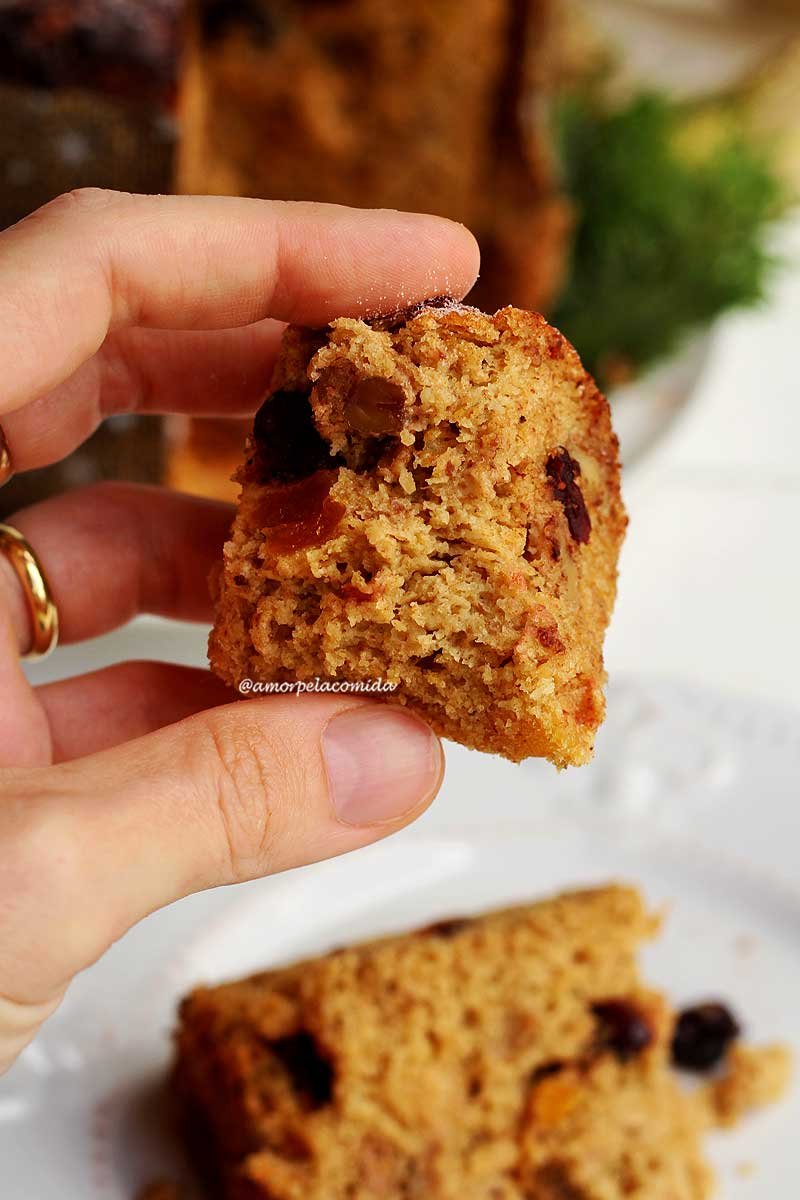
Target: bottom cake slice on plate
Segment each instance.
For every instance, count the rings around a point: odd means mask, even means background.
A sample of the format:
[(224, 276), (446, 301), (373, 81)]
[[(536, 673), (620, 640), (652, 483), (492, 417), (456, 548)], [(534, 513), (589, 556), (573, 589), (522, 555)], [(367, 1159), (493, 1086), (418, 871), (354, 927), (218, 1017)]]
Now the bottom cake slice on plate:
[[(643, 986), (636, 964), (636, 950), (659, 926), (634, 889), (611, 885), (477, 917), (443, 921), (411, 934), (348, 948), (305, 963), (191, 994), (182, 1004), (175, 1080), (189, 1142), (216, 1194), (228, 1200), (627, 1200), (706, 1200), (713, 1183), (702, 1153), (701, 1134), (718, 1116), (728, 1124), (742, 1109), (774, 1099), (786, 1083), (789, 1056), (780, 1048), (734, 1052), (711, 1083), (689, 1093), (673, 1069), (675, 1018), (663, 997)], [(686, 1065), (715, 1067), (739, 1031), (720, 1005), (705, 1005), (681, 1022), (680, 1055)]]

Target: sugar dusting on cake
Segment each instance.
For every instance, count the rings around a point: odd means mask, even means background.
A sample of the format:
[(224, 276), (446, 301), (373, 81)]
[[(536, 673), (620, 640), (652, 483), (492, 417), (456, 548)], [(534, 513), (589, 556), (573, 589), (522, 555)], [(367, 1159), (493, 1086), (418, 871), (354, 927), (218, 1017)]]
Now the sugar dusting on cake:
[(478, 313), (480, 310), (451, 296), (441, 294), (383, 313), (367, 313), (363, 319), (366, 324), (379, 331), (393, 331), (430, 309), (451, 313)]

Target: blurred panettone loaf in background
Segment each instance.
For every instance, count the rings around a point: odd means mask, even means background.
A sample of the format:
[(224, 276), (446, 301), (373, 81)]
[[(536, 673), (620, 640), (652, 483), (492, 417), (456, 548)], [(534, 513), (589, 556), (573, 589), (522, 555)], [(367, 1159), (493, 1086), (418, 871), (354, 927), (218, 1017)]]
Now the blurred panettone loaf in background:
[(270, 0), (191, 0), (181, 108), (182, 136), (177, 183), (178, 191), (301, 199), (434, 212), (464, 222), (478, 235), (483, 253), (482, 279), (474, 299), (490, 311), (509, 303), (531, 309), (545, 309), (561, 284), (569, 210), (556, 188), (545, 124), (545, 100), (557, 62), (552, 0), (437, 0), (390, 4), (364, 0), (286, 5)]
[[(0, 0), (0, 229), (9, 226), (58, 195), (84, 185), (142, 192), (168, 191), (171, 187), (175, 129), (171, 114), (174, 98), (180, 0)], [(164, 472), (164, 449), (160, 420), (122, 415), (108, 422), (69, 458), (48, 468), (18, 475), (0, 492), (0, 516), (65, 489), (105, 478), (127, 478), (160, 483)]]
[(0, 160), (2, 176), (0, 191), (0, 226), (7, 226), (62, 192), (81, 186), (100, 186), (146, 192), (170, 190), (174, 134), (169, 115), (174, 97), (179, 0), (4, 0), (0, 5)]

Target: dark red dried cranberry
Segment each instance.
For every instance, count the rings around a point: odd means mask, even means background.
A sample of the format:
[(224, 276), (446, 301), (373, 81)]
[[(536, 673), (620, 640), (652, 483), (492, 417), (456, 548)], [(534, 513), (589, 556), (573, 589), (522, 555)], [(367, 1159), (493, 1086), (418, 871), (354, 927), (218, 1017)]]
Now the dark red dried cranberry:
[(739, 1023), (727, 1007), (719, 1002), (707, 1002), (685, 1009), (678, 1017), (672, 1044), (672, 1058), (675, 1065), (685, 1069), (700, 1072), (710, 1070), (720, 1063), (731, 1043), (739, 1037), (741, 1030)]
[(305, 1030), (295, 1034), (268, 1043), (269, 1050), (287, 1071), (294, 1089), (309, 1109), (317, 1110), (331, 1102), (333, 1090), (334, 1072), (332, 1065), (323, 1055), (314, 1037)]
[(309, 396), (301, 392), (277, 391), (265, 400), (254, 419), (253, 438), (257, 449), (259, 473), (262, 482), (286, 482), (305, 478), (321, 468), (334, 466), (340, 461), (331, 456), (328, 444), (321, 436), (315, 426)]
[(591, 520), (581, 491), (576, 481), (580, 474), (580, 464), (575, 461), (564, 447), (559, 447), (547, 460), (546, 469), (555, 497), (563, 506), (569, 530), (573, 538), (579, 543), (588, 543), (591, 531)]
[(645, 1012), (636, 1004), (626, 999), (613, 999), (592, 1005), (592, 1010), (600, 1023), (599, 1036), (599, 1046), (613, 1051), (620, 1061), (625, 1062), (637, 1056), (651, 1044), (654, 1038), (654, 1032)]

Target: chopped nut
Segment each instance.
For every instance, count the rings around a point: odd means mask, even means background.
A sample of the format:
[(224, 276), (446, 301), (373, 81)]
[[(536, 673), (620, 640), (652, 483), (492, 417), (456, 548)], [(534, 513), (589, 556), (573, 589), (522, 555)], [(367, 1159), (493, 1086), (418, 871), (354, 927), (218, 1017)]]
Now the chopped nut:
[(397, 433), (403, 426), (406, 404), (406, 395), (401, 385), (382, 376), (362, 378), (350, 393), (345, 405), (345, 416), (348, 424), (354, 432), (368, 436), (376, 436)]

